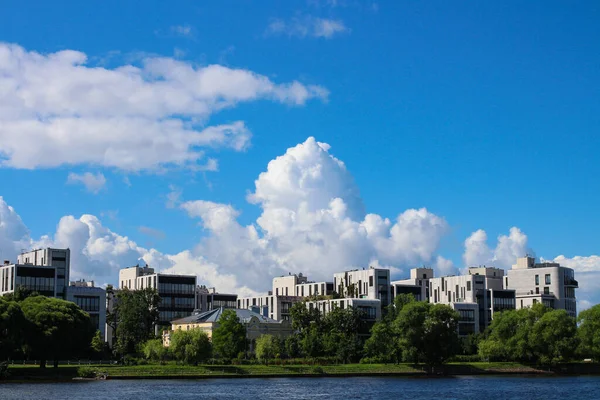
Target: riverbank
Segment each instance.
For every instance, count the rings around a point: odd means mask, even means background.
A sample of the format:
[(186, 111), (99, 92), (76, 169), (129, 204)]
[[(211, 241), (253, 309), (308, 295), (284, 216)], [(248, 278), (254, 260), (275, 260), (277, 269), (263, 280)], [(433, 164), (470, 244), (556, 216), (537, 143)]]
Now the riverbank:
[[(148, 365), (126, 366), (117, 365), (65, 366), (42, 369), (36, 366), (13, 365), (8, 368), (9, 375), (5, 381), (69, 381), (82, 376), (116, 380), (129, 379), (208, 379), (259, 378), (290, 377), (324, 377), (393, 376), (428, 376), (426, 369), (408, 364), (355, 364), (316, 366), (304, 365), (211, 365), (187, 366), (170, 363), (165, 365), (153, 364)], [(517, 363), (494, 363), (472, 362), (470, 363), (450, 363), (436, 369), (435, 375), (580, 375), (600, 375), (600, 364), (561, 364), (557, 366), (544, 368), (529, 366)]]

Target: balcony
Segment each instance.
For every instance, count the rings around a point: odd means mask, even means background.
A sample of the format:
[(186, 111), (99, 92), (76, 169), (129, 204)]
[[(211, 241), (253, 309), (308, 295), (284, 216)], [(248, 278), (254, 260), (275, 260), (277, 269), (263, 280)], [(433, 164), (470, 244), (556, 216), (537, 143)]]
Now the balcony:
[(566, 278), (564, 284), (565, 286), (569, 286), (573, 287), (578, 288), (578, 281), (574, 279)]

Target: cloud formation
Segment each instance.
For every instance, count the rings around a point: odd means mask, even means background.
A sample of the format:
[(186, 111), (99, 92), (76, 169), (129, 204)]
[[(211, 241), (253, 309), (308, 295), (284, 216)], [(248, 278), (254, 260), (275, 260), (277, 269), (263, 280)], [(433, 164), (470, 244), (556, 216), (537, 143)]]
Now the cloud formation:
[(350, 32), (350, 29), (346, 26), (342, 20), (322, 18), (307, 15), (297, 16), (287, 20), (277, 18), (272, 20), (269, 24), (266, 31), (267, 35), (285, 35), (291, 37), (303, 38), (308, 37), (322, 38), (329, 39), (336, 35)]
[(518, 257), (523, 257), (529, 252), (527, 245), (528, 238), (518, 227), (512, 227), (508, 235), (500, 235), (497, 240), (497, 244), (495, 248), (490, 248), (487, 243), (488, 238), (486, 232), (480, 229), (472, 233), (464, 242), (465, 249), (463, 257), (463, 260), (466, 267), (485, 265), (498, 267), (507, 269), (512, 267)]
[(326, 100), (329, 92), (321, 86), (303, 84), (297, 81), (278, 84), (266, 77), (249, 70), (228, 68), (220, 65), (199, 66), (167, 57), (145, 56), (139, 65), (125, 65), (112, 69), (88, 66), (86, 53), (70, 50), (42, 54), (27, 50), (17, 45), (0, 43), (0, 166), (27, 169), (56, 167), (66, 165), (91, 165), (109, 167), (127, 171), (156, 170), (163, 168), (178, 167), (203, 170), (216, 170), (216, 159), (206, 159), (205, 153), (212, 149), (228, 149), (241, 152), (249, 145), (251, 134), (242, 120), (215, 126), (206, 126), (207, 119), (216, 112), (242, 103), (263, 99), (298, 107), (315, 98)]
[(83, 184), (87, 191), (95, 194), (99, 193), (105, 186), (107, 181), (103, 173), (99, 173), (93, 174), (89, 172), (81, 174), (73, 173), (68, 174), (67, 183), (70, 184)]

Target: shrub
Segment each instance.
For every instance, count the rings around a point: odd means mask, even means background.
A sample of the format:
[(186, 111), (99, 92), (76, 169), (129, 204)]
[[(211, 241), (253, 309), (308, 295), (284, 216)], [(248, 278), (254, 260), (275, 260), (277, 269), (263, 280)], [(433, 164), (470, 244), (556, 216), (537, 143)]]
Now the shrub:
[(95, 378), (97, 377), (97, 373), (96, 369), (86, 366), (81, 366), (83, 367), (79, 367), (77, 373), (79, 377), (84, 378)]

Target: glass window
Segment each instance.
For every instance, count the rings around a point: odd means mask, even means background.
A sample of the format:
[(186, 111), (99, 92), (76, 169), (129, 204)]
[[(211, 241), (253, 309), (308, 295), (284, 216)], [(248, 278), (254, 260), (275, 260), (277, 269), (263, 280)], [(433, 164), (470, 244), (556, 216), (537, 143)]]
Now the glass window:
[(373, 276), (370, 276), (369, 279), (369, 286), (372, 287), (373, 287)]
[(471, 282), (469, 281), (467, 281), (467, 291), (471, 291)]
[(546, 274), (545, 277), (545, 284), (549, 285), (550, 283), (551, 285), (551, 276), (550, 274)]
[(550, 294), (549, 287), (544, 287), (544, 294)]
[(535, 275), (535, 285), (539, 285), (539, 275)]

